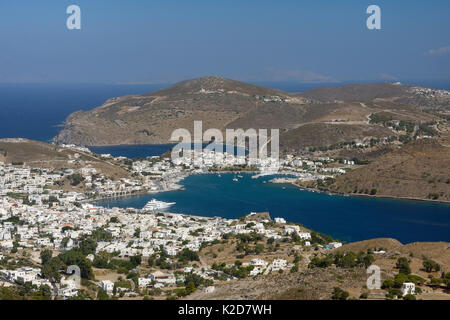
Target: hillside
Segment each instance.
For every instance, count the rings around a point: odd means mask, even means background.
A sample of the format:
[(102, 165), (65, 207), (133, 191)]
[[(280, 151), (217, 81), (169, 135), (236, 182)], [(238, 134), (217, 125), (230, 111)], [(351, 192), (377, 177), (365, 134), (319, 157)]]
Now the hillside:
[[(428, 280), (429, 276), (440, 277), (440, 272), (426, 272), (423, 267), (424, 258), (431, 259), (439, 264), (442, 271), (448, 272), (450, 264), (449, 242), (416, 242), (404, 245), (395, 239), (385, 238), (378, 238), (346, 244), (339, 248), (318, 253), (311, 249), (301, 251), (303, 258), (299, 263), (299, 270), (295, 272), (270, 273), (249, 278), (234, 280), (216, 285), (214, 292), (210, 293), (199, 290), (188, 296), (187, 299), (199, 300), (256, 299), (320, 300), (331, 299), (334, 287), (339, 287), (348, 292), (351, 299), (359, 299), (364, 291), (369, 299), (385, 299), (387, 290), (380, 289), (368, 290), (366, 286), (368, 277), (365, 266), (347, 267), (337, 266), (335, 263), (326, 267), (311, 267), (309, 264), (312, 258), (317, 255), (322, 258), (327, 255), (373, 251), (381, 251), (373, 255), (373, 264), (379, 266), (381, 270), (381, 280), (393, 279), (399, 271), (396, 267), (398, 257), (404, 257), (408, 259), (412, 274)], [(426, 300), (431, 299), (439, 299), (448, 300), (449, 296), (446, 291), (435, 287), (431, 290), (427, 285), (421, 285), (422, 291), (417, 298)], [(281, 252), (277, 256), (289, 259), (293, 257), (284, 257)]]
[(60, 169), (65, 168), (78, 169), (84, 167), (91, 167), (111, 178), (116, 179), (130, 176), (128, 172), (122, 168), (118, 166), (101, 159), (95, 155), (72, 150), (55, 145), (42, 142), (19, 138), (15, 139), (0, 139), (0, 161), (10, 164), (23, 164), (32, 168), (37, 168)]
[(210, 128), (217, 128), (223, 132), (227, 129), (250, 128), (261, 129), (280, 128), (280, 145), (286, 150), (298, 150), (308, 146), (325, 146), (339, 142), (360, 141), (365, 139), (395, 137), (399, 133), (380, 122), (369, 123), (371, 115), (376, 114), (377, 119), (387, 119), (391, 121), (406, 121), (418, 124), (424, 122), (442, 121), (439, 112), (433, 109), (437, 102), (445, 109), (446, 93), (434, 90), (423, 92), (415, 87), (393, 84), (358, 84), (339, 87), (324, 87), (298, 94), (294, 94), (219, 77), (206, 77), (181, 82), (165, 89), (141, 95), (133, 95), (109, 99), (103, 105), (88, 111), (79, 111), (72, 114), (66, 119), (64, 127), (53, 140), (58, 143), (72, 143), (80, 145), (158, 144), (168, 142), (174, 129), (185, 128), (193, 132), (193, 123), (197, 120), (203, 121), (203, 130)]
[(136, 95), (110, 99), (103, 105), (90, 111), (74, 113), (67, 118), (65, 126), (55, 139), (56, 142), (73, 143), (87, 145), (102, 145), (167, 143), (173, 130), (180, 128), (186, 128), (193, 132), (193, 121), (198, 120), (203, 120), (203, 128), (216, 128), (223, 130), (228, 124), (254, 110), (265, 107), (274, 110), (286, 105), (289, 109), (301, 110), (307, 99), (292, 96), (284, 92), (217, 77), (207, 77), (178, 83), (169, 88), (142, 95)]
[(338, 178), (329, 188), (331, 191), (345, 193), (366, 194), (374, 190), (377, 196), (385, 196), (441, 200), (450, 201), (450, 146), (449, 139), (423, 139), (410, 143), (390, 152), (383, 154), (376, 158), (369, 164), (358, 168)]
[(411, 105), (423, 108), (423, 107), (441, 110), (450, 110), (450, 96), (447, 91), (421, 87), (419, 86), (405, 85), (398, 83), (364, 83), (362, 84), (350, 84), (342, 86), (328, 87), (322, 87), (314, 89), (298, 94), (298, 96), (324, 102), (345, 101), (384, 101), (400, 103)]

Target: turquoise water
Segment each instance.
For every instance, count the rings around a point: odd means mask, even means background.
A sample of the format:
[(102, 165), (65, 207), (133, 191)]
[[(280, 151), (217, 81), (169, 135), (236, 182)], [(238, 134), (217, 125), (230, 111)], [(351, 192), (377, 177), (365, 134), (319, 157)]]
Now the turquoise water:
[(232, 181), (234, 174), (224, 174), (220, 175), (207, 174), (189, 176), (182, 183), (186, 189), (155, 194), (103, 200), (96, 203), (105, 206), (130, 207), (141, 208), (152, 198), (177, 203), (169, 210), (173, 212), (193, 214), (203, 216), (219, 216), (229, 218), (236, 218), (253, 211), (269, 211), (272, 217), (282, 217), (289, 221), (297, 222), (315, 230), (325, 233), (344, 241), (355, 241), (379, 237), (393, 237), (404, 243), (416, 241), (450, 241), (450, 205), (446, 204), (360, 197), (348, 197), (309, 192), (287, 184), (262, 183), (274, 177), (267, 177), (252, 179), (250, 174), (243, 174), (244, 178), (239, 178), (239, 182)]

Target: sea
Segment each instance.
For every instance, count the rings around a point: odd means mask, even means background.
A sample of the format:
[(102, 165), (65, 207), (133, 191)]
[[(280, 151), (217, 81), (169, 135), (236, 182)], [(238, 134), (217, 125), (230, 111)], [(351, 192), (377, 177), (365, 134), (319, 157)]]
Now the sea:
[(304, 190), (291, 184), (270, 183), (276, 176), (266, 176), (254, 179), (250, 173), (223, 173), (219, 174), (202, 174), (190, 175), (181, 182), (184, 190), (169, 191), (160, 193), (102, 200), (94, 203), (105, 207), (136, 208), (141, 209), (150, 199), (177, 203), (167, 210), (174, 213), (183, 213), (211, 217), (239, 218), (251, 212), (269, 212), (272, 218), (282, 217), (289, 221), (299, 223), (308, 228), (331, 235), (333, 238), (348, 242), (381, 237), (395, 238), (403, 243), (418, 241), (450, 241), (450, 204), (434, 203), (429, 202), (332, 195)]
[[(169, 211), (210, 217), (217, 216), (228, 218), (236, 218), (252, 212), (269, 211), (272, 217), (282, 217), (289, 221), (300, 223), (311, 229), (328, 234), (343, 241), (355, 241), (378, 237), (393, 237), (404, 243), (419, 241), (450, 241), (450, 205), (430, 202), (330, 195), (303, 190), (289, 184), (279, 184), (269, 183), (273, 176), (252, 179), (250, 174), (243, 174), (237, 182), (233, 181), (235, 174), (206, 174), (202, 175), (191, 175), (182, 181), (183, 190), (171, 191), (161, 193), (105, 200), (97, 203), (106, 206), (142, 208), (146, 202), (154, 198), (164, 201), (177, 202)], [(57, 134), (69, 114), (78, 110), (87, 110), (100, 105), (109, 98), (131, 94), (141, 94), (167, 87), (169, 84), (135, 85), (93, 84), (0, 84), (0, 138), (19, 137), (48, 142)], [(172, 144), (161, 145), (92, 147), (92, 151), (133, 158), (159, 155), (169, 150)], [(285, 91), (298, 92), (325, 85), (320, 84), (272, 83), (256, 83)], [(413, 82), (415, 84), (450, 90), (450, 81), (445, 82)]]

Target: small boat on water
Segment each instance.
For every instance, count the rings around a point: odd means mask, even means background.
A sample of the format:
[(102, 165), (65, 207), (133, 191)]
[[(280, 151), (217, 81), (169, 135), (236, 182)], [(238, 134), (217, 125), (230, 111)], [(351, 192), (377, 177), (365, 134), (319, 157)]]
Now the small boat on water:
[(150, 200), (152, 201), (147, 202), (147, 203), (143, 208), (144, 211), (152, 211), (166, 209), (170, 207), (176, 203), (174, 202), (167, 202), (159, 201), (155, 199)]
[(238, 178), (243, 178), (243, 176), (242, 175), (238, 175)]
[(239, 180), (235, 177), (234, 176), (233, 181), (237, 182)]

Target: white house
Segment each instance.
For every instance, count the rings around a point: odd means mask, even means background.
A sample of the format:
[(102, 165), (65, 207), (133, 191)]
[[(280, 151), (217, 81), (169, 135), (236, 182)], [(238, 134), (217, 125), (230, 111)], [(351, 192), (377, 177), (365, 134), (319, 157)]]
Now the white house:
[(100, 283), (101, 288), (109, 294), (113, 292), (114, 287), (114, 283), (112, 281), (108, 280), (102, 280)]
[(286, 268), (287, 266), (287, 261), (283, 259), (274, 259), (272, 263), (271, 268), (273, 271), (282, 270)]
[(402, 295), (404, 296), (408, 294), (415, 294), (415, 284), (410, 282), (404, 282), (402, 286)]
[(58, 295), (64, 298), (65, 299), (79, 295), (78, 294), (78, 289), (76, 284), (74, 280), (68, 279), (61, 279), (60, 285), (62, 286), (58, 289)]
[(327, 249), (331, 249), (338, 248), (342, 246), (342, 243), (338, 242), (332, 242), (327, 245)]
[(138, 286), (141, 287), (146, 287), (150, 285), (153, 280), (150, 278), (139, 278), (138, 281)]
[(175, 284), (176, 282), (175, 276), (173, 274), (169, 273), (166, 273), (168, 274), (158, 271), (157, 271), (148, 277), (151, 278), (152, 278), (157, 282), (165, 284)]
[(276, 217), (274, 220), (276, 223), (285, 224), (286, 222), (286, 220), (285, 219), (280, 217)]

